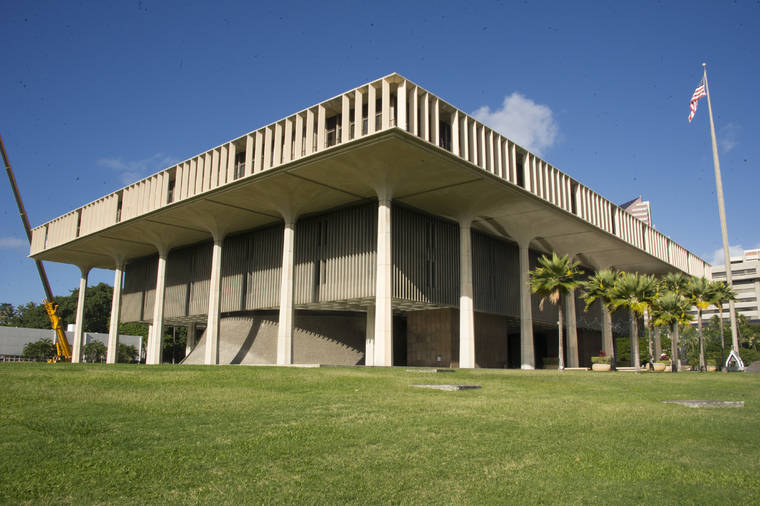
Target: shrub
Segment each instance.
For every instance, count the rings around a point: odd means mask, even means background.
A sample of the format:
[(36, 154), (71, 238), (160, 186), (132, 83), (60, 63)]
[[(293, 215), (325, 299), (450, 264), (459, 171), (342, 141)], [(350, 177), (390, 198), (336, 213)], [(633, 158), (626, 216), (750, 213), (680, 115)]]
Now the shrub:
[(118, 363), (130, 363), (137, 360), (138, 350), (133, 346), (119, 343), (117, 359)]
[(49, 339), (40, 339), (40, 340), (26, 344), (23, 349), (23, 356), (28, 359), (40, 361), (46, 361), (56, 356), (57, 352), (55, 344)]
[(86, 344), (83, 348), (83, 352), (87, 362), (104, 362), (106, 357), (107, 348), (102, 342), (98, 341), (93, 341)]
[(543, 365), (545, 368), (558, 367), (559, 363), (559, 361), (558, 357), (544, 357), (543, 360)]
[(745, 348), (740, 347), (739, 353), (745, 366), (751, 364), (752, 362), (760, 360), (760, 352), (751, 349)]
[(607, 356), (592, 356), (591, 359), (592, 364), (611, 364), (611, 357)]

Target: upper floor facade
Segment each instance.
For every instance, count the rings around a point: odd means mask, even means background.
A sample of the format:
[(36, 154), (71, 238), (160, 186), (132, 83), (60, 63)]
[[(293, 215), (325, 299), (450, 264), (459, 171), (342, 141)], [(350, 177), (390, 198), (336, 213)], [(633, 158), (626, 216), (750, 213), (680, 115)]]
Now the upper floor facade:
[(493, 184), (505, 184), (522, 195), (531, 196), (560, 214), (581, 220), (606, 236), (610, 236), (672, 268), (697, 276), (710, 276), (709, 264), (677, 243), (555, 167), (425, 89), (397, 74), (392, 74), (356, 88), (203, 152), (32, 229), (30, 256), (66, 262), (66, 255), (51, 253), (67, 248), (81, 239), (95, 236), (120, 225), (144, 219), (156, 213), (200, 199), (209, 199), (218, 193), (296, 164), (308, 162), (334, 150), (349, 149), (353, 145), (390, 131), (400, 132), (424, 143), (427, 148), (455, 158), (471, 168), (489, 175)]

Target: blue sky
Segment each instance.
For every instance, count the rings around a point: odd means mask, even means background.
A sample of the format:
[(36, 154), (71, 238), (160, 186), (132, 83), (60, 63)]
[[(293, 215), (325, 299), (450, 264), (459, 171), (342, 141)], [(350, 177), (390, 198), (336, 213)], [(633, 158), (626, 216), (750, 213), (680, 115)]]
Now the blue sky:
[[(54, 2), (1, 1), (0, 129), (33, 227), (147, 175), (308, 106), (391, 72), (398, 72), (465, 111), (489, 116), (508, 136), (540, 153), (546, 160), (618, 204), (641, 194), (651, 202), (655, 227), (710, 262), (721, 245), (706, 102), (703, 98), (693, 124), (687, 123), (689, 99), (701, 77), (703, 60), (707, 62), (723, 173), (730, 244), (742, 249), (760, 247), (758, 217), (760, 102), (756, 99), (760, 73), (760, 3), (756, 2), (398, 2), (271, 2)], [(0, 182), (0, 302), (23, 303), (44, 298), (5, 177)], [(76, 266), (46, 264), (55, 294), (64, 294), (79, 285)], [(111, 271), (93, 271), (89, 283), (114, 282)]]

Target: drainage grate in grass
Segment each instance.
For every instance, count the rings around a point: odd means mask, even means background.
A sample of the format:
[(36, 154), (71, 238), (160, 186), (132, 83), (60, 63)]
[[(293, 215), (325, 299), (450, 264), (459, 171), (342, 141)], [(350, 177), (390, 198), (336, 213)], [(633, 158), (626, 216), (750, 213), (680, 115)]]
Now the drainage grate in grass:
[(468, 385), (446, 384), (414, 384), (410, 386), (419, 388), (438, 389), (438, 390), (451, 391), (465, 390), (474, 389), (478, 389), (482, 388), (481, 385)]
[(739, 408), (744, 407), (744, 401), (726, 401), (704, 400), (665, 400), (664, 403), (668, 403), (679, 404), (693, 408), (702, 408), (706, 407), (723, 408)]

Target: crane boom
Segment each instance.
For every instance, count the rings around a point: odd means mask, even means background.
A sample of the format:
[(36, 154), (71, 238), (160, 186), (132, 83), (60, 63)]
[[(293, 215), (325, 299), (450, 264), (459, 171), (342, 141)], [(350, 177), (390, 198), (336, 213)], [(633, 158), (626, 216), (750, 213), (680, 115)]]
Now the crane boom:
[[(58, 306), (55, 301), (43, 264), (40, 260), (35, 259), (37, 270), (45, 292), (46, 298), (43, 303), (50, 320), (52, 329), (56, 332), (56, 340), (57, 360), (71, 360), (71, 351), (70, 346), (61, 326), (60, 318), (57, 313)], [(31, 246), (32, 234), (30, 225), (16, 182), (1, 136), (0, 137), (0, 150), (6, 170), (28, 240)]]

